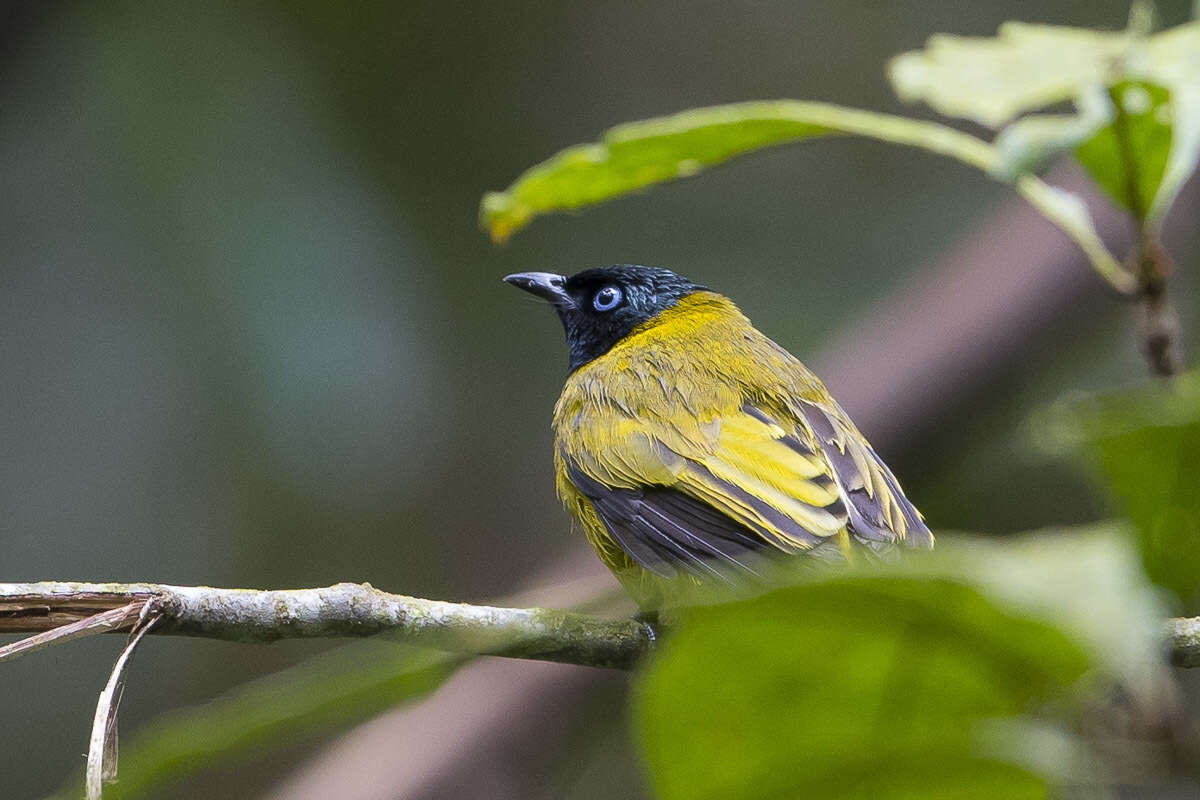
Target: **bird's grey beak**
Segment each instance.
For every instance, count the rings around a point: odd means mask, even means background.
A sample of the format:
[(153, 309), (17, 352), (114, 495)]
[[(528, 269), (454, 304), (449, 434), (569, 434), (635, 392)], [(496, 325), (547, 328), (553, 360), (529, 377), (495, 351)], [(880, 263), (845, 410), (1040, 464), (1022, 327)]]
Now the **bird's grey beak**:
[(566, 306), (574, 304), (565, 290), (566, 277), (558, 274), (539, 272), (527, 272), (511, 274), (503, 278), (504, 282), (543, 298), (557, 306)]

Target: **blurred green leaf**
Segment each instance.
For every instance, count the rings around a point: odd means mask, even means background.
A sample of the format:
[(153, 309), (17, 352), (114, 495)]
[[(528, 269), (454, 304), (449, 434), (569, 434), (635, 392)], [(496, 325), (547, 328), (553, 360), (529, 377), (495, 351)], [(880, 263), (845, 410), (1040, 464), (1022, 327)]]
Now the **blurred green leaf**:
[(1100, 86), (1092, 86), (1082, 92), (1076, 102), (1078, 114), (1029, 114), (1006, 126), (995, 139), (998, 161), (995, 171), (1002, 179), (1011, 180), (1021, 173), (1034, 171), (1055, 156), (1091, 139), (1109, 123), (1114, 115), (1113, 105), (1105, 91)]
[[(501, 242), (539, 215), (592, 205), (654, 184), (696, 174), (702, 168), (770, 146), (824, 135), (853, 134), (916, 147), (958, 160), (1004, 180), (995, 149), (983, 141), (943, 125), (822, 103), (785, 100), (768, 102), (752, 102), (695, 109), (678, 114), (617, 126), (603, 135), (600, 142), (571, 147), (526, 171), (505, 191), (485, 194), (481, 204), (481, 222), (496, 242)], [(1082, 248), (1098, 272), (1120, 291), (1132, 291), (1134, 284), (1097, 236), (1089, 213), (1079, 197), (1047, 185), (1028, 173), (1015, 178), (1014, 188)]]
[(485, 194), (482, 202), (481, 220), (496, 241), (503, 241), (538, 215), (558, 210), (574, 209), (606, 200), (653, 184), (696, 174), (704, 167), (718, 164), (732, 157), (769, 146), (835, 132), (818, 118), (830, 116), (798, 114), (795, 103), (783, 101), (737, 104), (690, 110), (679, 114), (622, 125), (605, 132), (600, 142), (570, 147), (522, 174), (506, 191)]
[(1200, 610), (1200, 387), (1200, 372), (1189, 372), (1163, 384), (1159, 382), (1137, 389), (1062, 401), (1053, 408), (1040, 425), (1053, 445), (1078, 449), (1091, 461), (1110, 493), (1137, 528), (1145, 571), (1154, 582), (1172, 591), (1183, 602), (1189, 614)]
[(1104, 523), (1073, 529), (1050, 529), (1023, 536), (1012, 536), (999, 540), (986, 537), (941, 536), (938, 557), (907, 567), (911, 572), (923, 567), (930, 574), (966, 581), (1000, 606), (1052, 624), (1087, 650), (1090, 659), (1105, 673), (1116, 678), (1146, 709), (1163, 705), (1169, 693), (1163, 668), (1163, 642), (1160, 626), (1166, 613), (1156, 589), (1147, 582), (1131, 532), (1124, 524)]
[[(1126, 671), (1104, 636), (1092, 636), (1087, 628), (1109, 624), (1115, 637), (1132, 635), (1139, 645), (1157, 630), (1156, 606), (1137, 576), (1136, 554), (1109, 529), (1086, 535), (1042, 535), (1014, 545), (962, 542), (912, 567), (827, 575), (748, 601), (694, 611), (665, 645), (639, 682), (635, 712), (643, 747), (660, 798), (788, 797), (833, 798), (1046, 797), (1052, 783), (1097, 780), (1084, 746), (1070, 733), (1068, 720), (1034, 720), (1030, 714), (1053, 708), (1069, 715), (1069, 693), (1089, 670), (1116, 678)], [(1102, 606), (1127, 604), (1136, 611), (1108, 620), (1092, 607), (1097, 589), (1113, 595)], [(1161, 681), (1161, 658), (1149, 670)]]
[[(996, 139), (998, 176), (1006, 178), (1035, 167), (1054, 155), (1074, 148), (1080, 161), (1111, 196), (1155, 227), (1159, 225), (1200, 158), (1200, 21), (1149, 36), (1150, 6), (1136, 3), (1129, 30), (1114, 32), (1010, 22), (1003, 25), (995, 38), (942, 35), (931, 37), (924, 50), (905, 53), (892, 60), (888, 73), (899, 96), (905, 100), (923, 100), (945, 115), (969, 119), (994, 128), (1005, 126)], [(1074, 102), (1078, 114), (1023, 114), (1062, 102)], [(1096, 98), (1107, 91), (1116, 103), (1099, 103)]]
[(940, 34), (930, 37), (924, 50), (903, 53), (890, 60), (888, 75), (899, 98), (907, 102), (922, 100), (943, 115), (967, 119), (998, 129), (1023, 113), (1065, 101), (1074, 101), (1085, 87), (1104, 86), (1113, 81), (1131, 37), (1127, 32), (1114, 33), (1069, 27), (1007, 22), (1001, 26), (996, 37), (974, 37)]
[(1162, 184), (1172, 143), (1171, 96), (1168, 90), (1147, 82), (1125, 81), (1112, 86), (1110, 93), (1115, 110), (1115, 119), (1075, 150), (1076, 158), (1111, 197), (1141, 219), (1145, 219)]
[(1172, 139), (1162, 179), (1147, 213), (1147, 218), (1152, 225), (1160, 225), (1183, 186), (1195, 171), (1200, 160), (1200, 20), (1157, 34), (1145, 54), (1145, 67), (1133, 76), (1170, 89), (1170, 108), (1162, 114), (1171, 123)]
[(920, 148), (962, 161), (986, 172), (992, 171), (996, 155), (990, 146), (976, 138), (942, 125), (824, 103), (783, 100), (763, 102), (750, 102), (694, 109), (677, 114), (620, 125), (605, 132), (599, 142), (570, 147), (526, 171), (505, 191), (485, 194), (481, 206), (481, 221), (495, 240), (502, 241), (539, 215), (589, 206), (654, 184), (696, 174), (703, 168), (767, 147), (824, 135), (853, 134)]
[[(344, 646), (241, 687), (202, 706), (175, 710), (144, 726), (120, 749), (118, 782), (106, 788), (105, 798), (167, 797), (164, 786), (171, 781), (216, 763), (246, 758), (296, 743), (308, 735), (365, 720), (384, 710), (432, 691), (465, 661), (461, 656), (415, 649), (376, 639)], [(82, 790), (70, 789), (61, 793), (64, 798), (81, 796)]]
[(706, 107), (618, 126), (604, 133), (599, 142), (570, 147), (522, 173), (505, 191), (486, 193), (481, 201), (480, 220), (495, 242), (502, 242), (540, 215), (596, 204), (655, 184), (697, 174), (701, 169), (771, 146), (835, 134), (852, 134), (915, 147), (959, 160), (1010, 184), (1032, 205), (1078, 244), (1099, 274), (1119, 291), (1131, 293), (1137, 284), (1109, 252), (1096, 233), (1089, 213), (1079, 197), (1047, 185), (1025, 170), (1033, 163), (1090, 135), (1108, 119), (1108, 105), (1089, 105), (1081, 118), (1029, 120), (1002, 139), (1003, 150), (945, 125), (823, 103), (782, 100)]

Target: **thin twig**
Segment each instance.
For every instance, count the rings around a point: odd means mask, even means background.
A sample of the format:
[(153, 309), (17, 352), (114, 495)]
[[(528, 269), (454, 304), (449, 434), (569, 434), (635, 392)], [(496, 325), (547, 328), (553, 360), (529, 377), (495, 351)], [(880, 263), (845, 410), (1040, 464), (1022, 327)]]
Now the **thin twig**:
[(102, 800), (103, 786), (116, 780), (117, 772), (117, 714), (123, 690), (125, 670), (135, 649), (142, 639), (161, 619), (152, 600), (144, 604), (135, 626), (124, 649), (116, 660), (108, 681), (98, 700), (90, 736), (86, 772), (86, 800)]
[(139, 617), (145, 605), (145, 600), (136, 600), (124, 605), (94, 614), (26, 638), (0, 648), (0, 663), (43, 648), (75, 639), (97, 634), (125, 630)]
[(1180, 358), (1178, 351), (1179, 325), (1178, 316), (1167, 294), (1167, 277), (1170, 271), (1171, 261), (1167, 252), (1156, 239), (1145, 233), (1139, 233), (1136, 251), (1133, 255), (1139, 277), (1142, 306), (1142, 350), (1148, 361), (1152, 374), (1158, 377), (1169, 377), (1179, 372)]
[[(242, 642), (268, 642), (286, 638), (324, 638), (369, 636), (386, 632), (409, 644), (462, 653), (491, 654), (592, 666), (630, 669), (653, 644), (647, 628), (635, 620), (609, 620), (565, 611), (482, 606), (393, 595), (364, 584), (341, 583), (327, 588), (267, 591), (144, 584), (45, 582), (24, 584), (0, 584), (0, 633), (37, 633), (92, 617), (108, 610), (151, 601), (162, 618), (152, 633), (185, 635)], [(9, 648), (27, 652), (29, 647), (20, 641)], [(123, 627), (111, 629), (130, 630), (132, 618)]]
[(1137, 295), (1142, 304), (1142, 349), (1152, 373), (1159, 377), (1170, 377), (1178, 372), (1180, 362), (1177, 343), (1179, 334), (1178, 317), (1167, 295), (1167, 281), (1172, 261), (1147, 218), (1148, 210), (1141, 193), (1141, 167), (1131, 135), (1128, 117), (1117, 88), (1110, 86), (1109, 95), (1115, 110), (1113, 129), (1123, 173), (1125, 202), (1135, 221), (1134, 251), (1129, 256), (1127, 269), (1137, 278)]

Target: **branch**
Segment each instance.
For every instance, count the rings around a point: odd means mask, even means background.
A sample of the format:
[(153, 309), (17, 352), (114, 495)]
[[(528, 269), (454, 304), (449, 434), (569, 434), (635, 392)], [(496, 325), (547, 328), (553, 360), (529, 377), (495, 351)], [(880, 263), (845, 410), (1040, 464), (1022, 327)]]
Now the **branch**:
[(651, 628), (635, 620), (610, 620), (557, 610), (492, 607), (415, 598), (383, 592), (366, 584), (341, 583), (327, 588), (270, 591), (177, 586), (143, 583), (40, 582), (0, 584), (0, 633), (38, 633), (0, 649), (0, 661), (70, 638), (101, 632), (129, 632), (137, 620), (140, 609), (151, 600), (161, 618), (151, 633), (182, 635), (249, 643), (263, 643), (289, 638), (363, 637), (389, 632), (406, 644), (455, 652), (552, 661), (589, 666), (629, 669), (654, 645)]
[(1129, 257), (1127, 271), (1136, 277), (1136, 295), (1142, 301), (1142, 350), (1155, 377), (1170, 377), (1179, 371), (1178, 341), (1179, 337), (1179, 319), (1167, 295), (1167, 281), (1172, 261), (1158, 238), (1157, 226), (1147, 219), (1148, 212), (1140, 192), (1140, 166), (1130, 134), (1128, 115), (1115, 87), (1109, 87), (1109, 95), (1116, 112), (1113, 127), (1124, 175), (1125, 201), (1136, 223), (1134, 250)]
[(1170, 640), (1170, 653), (1171, 661), (1174, 665), (1182, 667), (1200, 667), (1200, 616), (1191, 618), (1179, 618), (1168, 620), (1168, 628)]
[[(48, 645), (96, 633), (126, 633), (134, 629), (142, 609), (151, 602), (158, 619), (150, 633), (182, 635), (246, 643), (267, 643), (283, 639), (358, 637), (389, 633), (406, 644), (458, 653), (550, 661), (587, 666), (629, 669), (654, 646), (654, 635), (648, 625), (632, 619), (611, 620), (560, 610), (495, 607), (424, 599), (386, 593), (367, 584), (342, 583), (323, 588), (291, 590), (261, 590), (188, 587), (146, 583), (41, 582), (37, 583), (0, 583), (0, 634), (23, 633), (37, 634), (0, 648), (0, 662)], [(1200, 617), (1167, 620), (1171, 662), (1182, 667), (1200, 667), (1200, 621)]]
[(1178, 343), (1180, 328), (1178, 316), (1167, 294), (1167, 278), (1171, 268), (1171, 259), (1161, 244), (1149, 233), (1139, 231), (1135, 250), (1130, 259), (1139, 277), (1139, 293), (1142, 303), (1142, 317), (1141, 321), (1142, 349), (1153, 375), (1157, 377), (1170, 377), (1179, 371), (1180, 356)]

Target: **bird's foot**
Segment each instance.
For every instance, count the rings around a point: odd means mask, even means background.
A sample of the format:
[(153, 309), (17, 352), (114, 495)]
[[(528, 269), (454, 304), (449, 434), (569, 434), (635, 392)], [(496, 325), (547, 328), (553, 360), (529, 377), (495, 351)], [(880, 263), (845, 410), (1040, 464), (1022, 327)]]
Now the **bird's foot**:
[(651, 649), (654, 649), (658, 643), (660, 631), (660, 623), (658, 610), (652, 611), (640, 611), (634, 615), (634, 619), (641, 624), (646, 632), (650, 642)]

